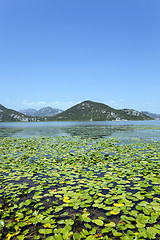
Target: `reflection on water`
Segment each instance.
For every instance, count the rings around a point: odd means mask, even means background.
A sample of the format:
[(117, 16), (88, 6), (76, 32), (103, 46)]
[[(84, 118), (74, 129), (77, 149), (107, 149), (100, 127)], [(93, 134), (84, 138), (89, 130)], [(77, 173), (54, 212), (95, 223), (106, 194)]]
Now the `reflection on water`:
[(63, 136), (76, 136), (97, 138), (102, 137), (117, 137), (123, 140), (127, 140), (133, 138), (151, 139), (160, 141), (160, 121), (127, 121), (115, 122), (110, 122), (39, 122), (23, 123), (19, 122), (9, 123), (0, 123), (0, 137), (17, 137), (19, 138), (24, 137), (26, 138), (31, 137), (42, 136), (46, 137)]
[(19, 132), (21, 132), (21, 129), (17, 128), (0, 128), (0, 136), (1, 138), (6, 137), (11, 137), (18, 133)]
[(119, 126), (74, 126), (72, 127), (67, 127), (65, 130), (66, 132), (72, 136), (78, 136), (76, 135), (83, 137), (90, 137), (95, 138), (111, 136), (112, 134), (116, 134), (116, 132), (126, 132), (129, 127)]
[(45, 128), (40, 128), (36, 127), (38, 128), (28, 128), (20, 129), (22, 130), (17, 132), (11, 137), (26, 137), (24, 138), (33, 137), (41, 136), (48, 137), (63, 136), (67, 136), (68, 134), (61, 130), (63, 129), (59, 128), (49, 128), (43, 127)]

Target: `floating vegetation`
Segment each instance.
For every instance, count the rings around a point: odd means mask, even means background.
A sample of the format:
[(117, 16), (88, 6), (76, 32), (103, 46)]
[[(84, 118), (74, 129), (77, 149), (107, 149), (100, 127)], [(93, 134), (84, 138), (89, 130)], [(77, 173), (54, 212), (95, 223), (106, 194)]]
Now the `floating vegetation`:
[(75, 137), (67, 137), (45, 138), (40, 137), (38, 138), (19, 139), (13, 138), (0, 138), (0, 153), (1, 157), (0, 174), (0, 238), (8, 240), (38, 239), (55, 240), (71, 239), (75, 240), (84, 239), (91, 240), (95, 239), (124, 240), (129, 240), (160, 239), (160, 146), (160, 142), (143, 142), (138, 140), (131, 144), (120, 144), (119, 139), (106, 139), (102, 138), (98, 139)]

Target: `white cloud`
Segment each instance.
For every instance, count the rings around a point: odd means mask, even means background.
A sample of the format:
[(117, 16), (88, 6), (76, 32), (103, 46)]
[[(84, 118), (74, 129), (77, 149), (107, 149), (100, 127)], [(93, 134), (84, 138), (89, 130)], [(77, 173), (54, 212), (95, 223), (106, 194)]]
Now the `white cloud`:
[(49, 104), (47, 105), (53, 107), (61, 105), (61, 102), (57, 101), (52, 101), (54, 102), (50, 102), (46, 103)]
[(47, 102), (42, 101), (34, 102), (35, 101), (30, 102), (26, 100), (25, 100), (21, 103), (25, 106), (30, 107), (41, 107), (47, 104), (45, 103)]
[(126, 104), (124, 99), (120, 99), (118, 100), (110, 100), (108, 105), (114, 108), (123, 109), (123, 108), (127, 108), (128, 106), (128, 104)]
[(113, 107), (118, 107), (120, 105), (116, 102), (118, 101), (112, 100), (110, 100), (109, 105), (111, 105)]
[(54, 108), (55, 107), (56, 107), (62, 110), (65, 110), (76, 104), (77, 103), (75, 103), (71, 101), (62, 102), (58, 101), (54, 101), (56, 102), (52, 102), (52, 104), (48, 105)]
[(39, 101), (37, 102), (24, 100), (22, 103), (25, 109), (26, 108), (33, 108), (40, 109), (40, 108), (49, 106), (53, 108), (58, 108), (64, 110), (65, 110), (76, 104), (78, 104), (71, 101), (64, 102), (56, 101), (49, 102)]
[(110, 103), (111, 104), (116, 104), (116, 101), (115, 100), (111, 100)]

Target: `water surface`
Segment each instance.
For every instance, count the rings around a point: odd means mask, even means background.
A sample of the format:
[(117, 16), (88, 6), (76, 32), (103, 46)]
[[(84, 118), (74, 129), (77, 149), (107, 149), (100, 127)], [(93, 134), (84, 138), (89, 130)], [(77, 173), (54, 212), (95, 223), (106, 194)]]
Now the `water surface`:
[(77, 136), (98, 138), (99, 137), (117, 137), (125, 140), (132, 138), (138, 138), (156, 140), (160, 141), (160, 120), (154, 120), (150, 121), (114, 121), (78, 122), (6, 122), (0, 122), (0, 137), (15, 137), (19, 138), (23, 137), (25, 138), (42, 136), (46, 137), (65, 136)]

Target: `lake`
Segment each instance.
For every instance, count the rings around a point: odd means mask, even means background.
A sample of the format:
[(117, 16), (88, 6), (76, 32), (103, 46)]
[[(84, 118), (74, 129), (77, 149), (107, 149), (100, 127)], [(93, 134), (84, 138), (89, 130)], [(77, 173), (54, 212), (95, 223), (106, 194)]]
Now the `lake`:
[(66, 136), (77, 136), (97, 138), (102, 137), (117, 137), (123, 140), (127, 140), (133, 138), (156, 140), (160, 141), (160, 120), (154, 120), (150, 121), (101, 121), (93, 122), (95, 121), (89, 122), (0, 122), (0, 138), (7, 137), (14, 137), (19, 138), (24, 137), (24, 138), (41, 136), (45, 137)]
[(160, 239), (160, 171), (160, 121), (121, 121), (119, 122), (62, 122), (0, 123), (0, 150), (1, 154), (0, 195), (0, 208), (1, 212), (0, 239), (44, 239), (48, 240), (55, 239), (126, 239)]

